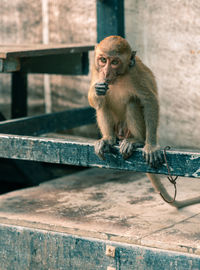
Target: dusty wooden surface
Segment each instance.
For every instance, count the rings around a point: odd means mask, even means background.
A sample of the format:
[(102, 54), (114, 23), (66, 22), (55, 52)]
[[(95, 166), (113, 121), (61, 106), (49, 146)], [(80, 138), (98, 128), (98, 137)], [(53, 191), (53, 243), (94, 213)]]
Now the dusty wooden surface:
[(46, 55), (70, 53), (85, 52), (89, 51), (94, 49), (94, 45), (90, 44), (85, 45), (79, 44), (51, 44), (47, 45), (43, 44), (36, 44), (30, 45), (32, 44), (22, 45), (11, 45), (7, 44), (9, 45), (0, 45), (0, 58), (5, 59), (9, 57), (15, 57), (13, 58), (24, 57), (37, 56)]
[[(0, 134), (0, 157), (5, 158), (28, 160), (52, 163), (75, 165), (89, 167), (109, 168), (123, 170), (130, 170), (136, 172), (147, 172), (168, 175), (168, 170), (166, 164), (164, 163), (156, 168), (149, 166), (143, 157), (143, 150), (140, 148), (136, 149), (130, 159), (124, 160), (119, 152), (119, 146), (117, 145), (112, 148), (110, 153), (105, 153), (105, 160), (101, 160), (94, 152), (94, 144), (95, 140), (91, 139), (85, 139), (73, 137), (68, 139), (68, 136), (59, 138), (60, 137), (41, 137), (27, 136), (4, 134)], [(169, 167), (172, 175), (199, 178), (200, 176), (200, 171), (199, 164), (200, 156), (199, 152), (179, 150), (168, 150), (166, 155)], [(69, 126), (74, 123), (72, 118), (72, 122), (69, 120)], [(53, 129), (55, 128), (54, 123), (49, 127)], [(18, 120), (23, 126), (23, 120)], [(26, 131), (32, 132), (31, 128), (26, 130)], [(84, 117), (79, 119), (84, 122)]]
[[(192, 254), (200, 255), (200, 211), (199, 204), (188, 207), (181, 210), (177, 210), (164, 202), (153, 190), (151, 185), (144, 174), (103, 169), (91, 169), (42, 184), (40, 186), (17, 191), (0, 196), (0, 224), (17, 225), (30, 228), (45, 229), (55, 232), (62, 232), (81, 236), (132, 244), (149, 247), (158, 248), (169, 251), (177, 251)], [(198, 179), (192, 179), (188, 182), (184, 177), (178, 181), (178, 199), (199, 195), (199, 183)], [(167, 180), (163, 179), (168, 187), (169, 185)], [(174, 190), (169, 186), (170, 192)]]

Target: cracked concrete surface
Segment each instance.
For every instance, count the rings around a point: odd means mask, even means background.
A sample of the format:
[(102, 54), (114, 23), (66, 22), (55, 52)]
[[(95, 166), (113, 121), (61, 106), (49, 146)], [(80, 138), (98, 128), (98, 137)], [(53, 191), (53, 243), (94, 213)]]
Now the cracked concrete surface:
[[(188, 207), (178, 210), (163, 202), (159, 195), (154, 192), (150, 183), (145, 175), (140, 173), (126, 172), (96, 168), (84, 171), (44, 183), (39, 186), (22, 190), (11, 192), (0, 197), (0, 224), (7, 224), (18, 225), (24, 227), (42, 229), (73, 234), (77, 235), (140, 245), (144, 246), (195, 254), (200, 256), (200, 211), (199, 204)], [(178, 199), (191, 197), (199, 194), (199, 179), (181, 178), (178, 181)], [(162, 179), (172, 193), (173, 189), (168, 182), (166, 178)]]

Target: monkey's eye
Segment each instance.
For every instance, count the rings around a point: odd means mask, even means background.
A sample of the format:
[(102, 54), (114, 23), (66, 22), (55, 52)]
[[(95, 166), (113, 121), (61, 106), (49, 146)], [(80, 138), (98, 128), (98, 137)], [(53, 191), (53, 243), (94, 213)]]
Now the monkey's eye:
[(101, 57), (100, 60), (102, 63), (106, 63), (106, 61), (107, 61), (105, 57)]
[(115, 60), (112, 60), (111, 64), (114, 65), (118, 65), (119, 64), (119, 60), (117, 59), (113, 59)]

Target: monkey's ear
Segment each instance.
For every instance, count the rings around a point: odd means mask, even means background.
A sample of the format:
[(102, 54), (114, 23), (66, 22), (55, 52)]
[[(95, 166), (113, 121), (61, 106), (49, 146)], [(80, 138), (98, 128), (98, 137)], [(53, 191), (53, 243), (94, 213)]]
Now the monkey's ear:
[(129, 67), (133, 67), (135, 64), (135, 59), (136, 51), (132, 51), (131, 57), (130, 60)]

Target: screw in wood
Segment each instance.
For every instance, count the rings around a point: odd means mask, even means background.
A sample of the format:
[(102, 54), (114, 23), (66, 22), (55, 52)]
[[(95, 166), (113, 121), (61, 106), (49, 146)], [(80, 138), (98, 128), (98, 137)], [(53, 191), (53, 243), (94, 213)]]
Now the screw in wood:
[(106, 256), (113, 257), (115, 257), (115, 247), (107, 245), (106, 248)]

